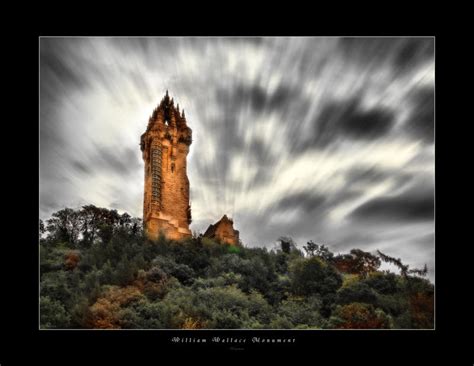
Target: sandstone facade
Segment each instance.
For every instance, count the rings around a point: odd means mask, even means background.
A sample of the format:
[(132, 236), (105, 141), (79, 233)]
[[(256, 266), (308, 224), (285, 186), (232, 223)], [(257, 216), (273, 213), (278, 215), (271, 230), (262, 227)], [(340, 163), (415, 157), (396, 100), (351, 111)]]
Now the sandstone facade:
[(167, 91), (165, 96), (162, 100), (149, 119), (147, 130), (141, 137), (140, 145), (145, 166), (143, 220), (145, 231), (149, 239), (157, 239), (161, 232), (169, 239), (180, 239), (191, 235), (189, 228), (191, 221), (191, 210), (189, 202), (189, 181), (187, 175), (186, 159), (192, 140), (192, 130), (187, 126), (184, 111), (179, 112), (179, 105), (175, 106)]
[(212, 239), (216, 239), (223, 242), (233, 245), (239, 245), (239, 231), (235, 230), (233, 226), (233, 220), (224, 215), (217, 223), (210, 225), (204, 234), (204, 236)]

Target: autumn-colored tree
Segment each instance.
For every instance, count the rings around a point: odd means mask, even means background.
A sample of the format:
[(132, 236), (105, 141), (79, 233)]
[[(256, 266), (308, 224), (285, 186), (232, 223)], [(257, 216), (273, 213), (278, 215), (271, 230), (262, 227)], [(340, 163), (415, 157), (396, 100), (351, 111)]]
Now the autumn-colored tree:
[(346, 273), (354, 274), (358, 274), (363, 277), (367, 277), (369, 273), (376, 271), (380, 266), (382, 261), (378, 257), (368, 252), (363, 251), (359, 249), (352, 249), (349, 254), (336, 256), (334, 259), (334, 264), (339, 271)]
[(89, 312), (87, 320), (87, 326), (92, 328), (107, 329), (121, 328), (122, 324), (120, 313), (121, 308), (126, 306), (133, 302), (137, 301), (143, 298), (144, 296), (136, 286), (131, 286), (121, 287), (113, 286), (89, 308)]
[(198, 319), (194, 319), (191, 317), (187, 317), (183, 323), (181, 328), (184, 329), (200, 329), (205, 328), (204, 324), (199, 320)]
[(65, 256), (64, 265), (67, 270), (72, 270), (76, 268), (80, 260), (80, 256), (79, 251), (75, 250), (70, 250), (65, 253)]
[(410, 312), (412, 325), (414, 328), (425, 329), (432, 329), (434, 324), (434, 296), (433, 292), (417, 292), (410, 295)]
[(353, 303), (343, 306), (338, 306), (330, 320), (331, 327), (338, 329), (385, 329), (390, 328), (390, 318), (380, 309), (375, 309), (371, 304), (357, 303)]

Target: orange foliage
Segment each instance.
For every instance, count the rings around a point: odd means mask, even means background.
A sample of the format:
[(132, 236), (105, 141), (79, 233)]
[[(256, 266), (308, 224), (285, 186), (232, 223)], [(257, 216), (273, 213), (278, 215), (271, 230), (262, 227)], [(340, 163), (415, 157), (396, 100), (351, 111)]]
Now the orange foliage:
[(344, 321), (337, 325), (336, 328), (343, 329), (379, 329), (388, 328), (388, 323), (387, 318), (376, 313), (371, 305), (359, 303), (354, 303), (340, 307), (336, 312), (337, 317)]
[(434, 298), (433, 293), (418, 292), (410, 295), (410, 312), (413, 326), (417, 328), (429, 329), (433, 328), (434, 324)]
[(79, 263), (80, 257), (79, 252), (76, 250), (69, 250), (65, 255), (65, 260), (64, 264), (67, 270), (72, 270), (77, 267), (78, 263)]
[(119, 287), (113, 286), (100, 298), (89, 308), (88, 326), (92, 328), (109, 329), (114, 329), (121, 328), (121, 323), (119, 314), (121, 308), (143, 297), (139, 289), (135, 286)]
[(203, 328), (203, 324), (198, 320), (194, 320), (193, 318), (189, 317), (187, 318), (186, 318), (181, 327), (183, 329), (199, 329)]

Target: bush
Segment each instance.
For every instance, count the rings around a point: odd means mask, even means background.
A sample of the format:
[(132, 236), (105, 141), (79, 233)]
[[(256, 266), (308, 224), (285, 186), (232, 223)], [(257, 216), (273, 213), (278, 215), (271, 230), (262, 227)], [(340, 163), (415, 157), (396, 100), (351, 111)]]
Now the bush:
[(71, 318), (60, 301), (54, 300), (47, 296), (40, 296), (40, 328), (45, 329), (61, 329), (68, 328), (70, 324)]
[(336, 292), (338, 288), (342, 286), (342, 278), (333, 267), (327, 264), (317, 257), (313, 257), (308, 259), (299, 258), (291, 262), (289, 270), (292, 290), (295, 295), (305, 296), (309, 296), (318, 294), (322, 296), (327, 294)]
[(322, 323), (322, 318), (319, 312), (322, 302), (320, 298), (316, 297), (311, 297), (307, 299), (303, 298), (291, 298), (282, 302), (279, 308), (278, 314), (279, 320), (284, 319), (283, 324), (290, 324), (294, 327), (301, 326), (320, 327)]
[(174, 277), (178, 279), (182, 284), (188, 285), (192, 283), (195, 276), (195, 272), (192, 268), (185, 264), (180, 264), (175, 262), (172, 258), (161, 256), (157, 256), (152, 262), (155, 266), (161, 269), (166, 274)]
[(371, 288), (375, 290), (379, 293), (384, 295), (393, 294), (399, 291), (400, 289), (399, 281), (396, 275), (392, 273), (372, 272), (363, 282)]
[(375, 309), (372, 305), (360, 303), (354, 303), (342, 306), (338, 306), (329, 321), (329, 327), (339, 329), (386, 329), (391, 328), (392, 321), (390, 317), (385, 314), (381, 309)]
[(337, 303), (343, 305), (352, 303), (356, 302), (360, 303), (364, 303), (376, 305), (377, 303), (377, 293), (372, 289), (365, 283), (361, 282), (356, 282), (351, 285), (340, 289), (337, 294)]
[(202, 288), (194, 290), (184, 287), (170, 291), (163, 301), (171, 308), (179, 308), (178, 315), (175, 319), (174, 327), (182, 328), (187, 318), (192, 318), (208, 328), (220, 328), (225, 329), (248, 328), (248, 327), (257, 328), (270, 322), (271, 312), (271, 308), (262, 296), (256, 292), (245, 294), (235, 286), (228, 286), (224, 287)]

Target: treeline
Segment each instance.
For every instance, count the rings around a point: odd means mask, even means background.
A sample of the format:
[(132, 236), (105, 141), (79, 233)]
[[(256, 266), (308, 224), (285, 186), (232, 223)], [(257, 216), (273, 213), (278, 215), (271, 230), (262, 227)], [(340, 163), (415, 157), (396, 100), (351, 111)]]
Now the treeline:
[[(188, 329), (207, 328), (230, 329), (341, 329), (393, 328), (398, 329), (433, 328), (434, 286), (424, 278), (428, 269), (411, 269), (400, 260), (379, 252), (371, 254), (355, 248), (348, 254), (336, 255), (323, 245), (309, 242), (300, 251), (291, 238), (282, 237), (276, 250), (230, 246), (199, 236), (179, 241), (171, 241), (162, 237), (156, 243), (144, 238), (141, 220), (115, 211), (89, 205), (77, 210), (67, 208), (57, 212), (45, 223), (40, 220), (40, 328), (123, 328)], [(399, 274), (379, 270), (383, 261), (396, 265), (400, 270)]]

